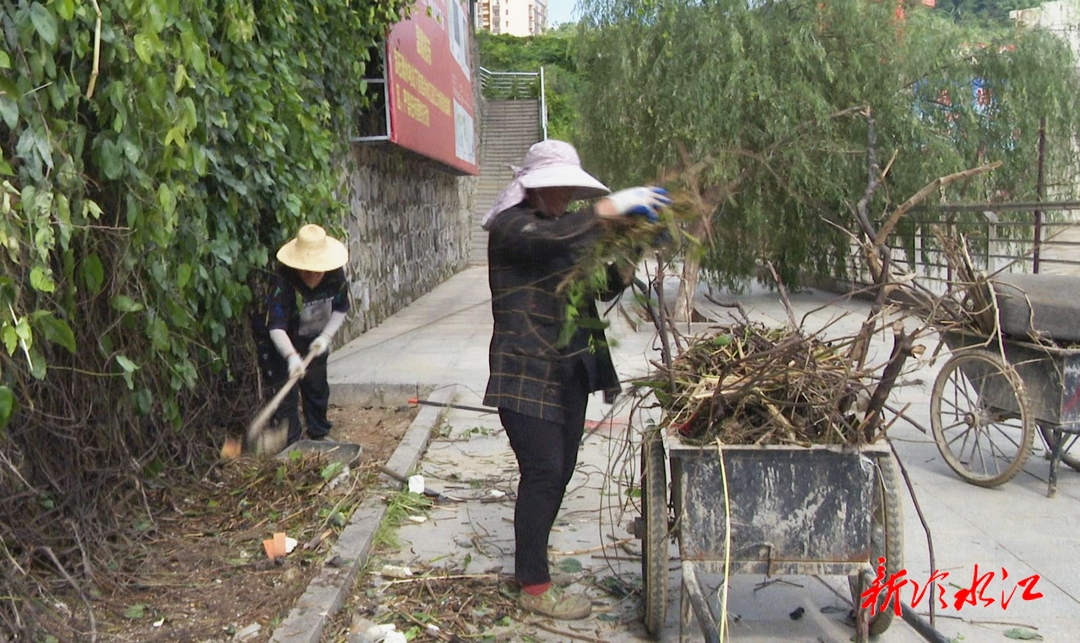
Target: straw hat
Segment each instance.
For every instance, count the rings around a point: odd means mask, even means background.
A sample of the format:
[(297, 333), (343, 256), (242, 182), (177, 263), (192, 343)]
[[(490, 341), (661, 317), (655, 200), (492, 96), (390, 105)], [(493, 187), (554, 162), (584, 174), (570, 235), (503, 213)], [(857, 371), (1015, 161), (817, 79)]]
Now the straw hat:
[(502, 191), (493, 206), (484, 217), (483, 226), (485, 230), (496, 215), (522, 201), (525, 197), (525, 189), (552, 187), (576, 188), (572, 198), (577, 200), (588, 199), (604, 196), (610, 193), (610, 189), (594, 177), (582, 169), (579, 156), (572, 145), (563, 141), (550, 139), (533, 144), (529, 149), (521, 167), (513, 167), (514, 177), (509, 186)]
[(300, 228), (296, 237), (282, 246), (275, 255), (281, 263), (294, 269), (318, 272), (328, 272), (344, 266), (348, 260), (348, 251), (343, 243), (327, 235), (323, 228), (314, 224), (307, 224)]

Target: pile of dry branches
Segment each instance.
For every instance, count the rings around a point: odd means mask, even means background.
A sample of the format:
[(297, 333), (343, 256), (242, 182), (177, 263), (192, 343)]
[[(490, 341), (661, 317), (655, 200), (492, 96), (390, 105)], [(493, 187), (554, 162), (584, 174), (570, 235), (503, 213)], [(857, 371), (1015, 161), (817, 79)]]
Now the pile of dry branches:
[[(336, 622), (331, 627), (335, 640), (360, 638), (354, 632), (357, 621), (349, 623), (345, 618), (350, 610), (359, 615), (376, 615), (381, 623), (391, 623), (411, 641), (441, 641), (445, 643), (466, 643), (473, 641), (541, 640), (540, 630), (556, 635), (557, 639), (601, 643), (605, 641), (574, 628), (568, 628), (522, 611), (518, 601), (519, 585), (512, 575), (496, 571), (488, 573), (465, 573), (456, 567), (439, 569), (420, 564), (409, 568), (416, 575), (405, 578), (386, 578), (375, 570), (367, 582), (359, 583), (350, 605), (339, 613)], [(616, 599), (628, 597), (636, 589), (613, 576), (600, 579), (581, 574), (576, 576), (575, 582), (593, 587)], [(369, 621), (358, 620), (365, 627)]]
[(866, 382), (852, 368), (847, 355), (831, 343), (787, 327), (773, 328), (748, 323), (717, 328), (715, 333), (693, 339), (673, 362), (667, 376), (638, 384), (651, 389), (664, 411), (663, 424), (691, 444), (720, 440), (727, 444), (856, 444), (866, 441), (865, 413), (859, 411), (857, 402), (865, 402), (871, 397)]

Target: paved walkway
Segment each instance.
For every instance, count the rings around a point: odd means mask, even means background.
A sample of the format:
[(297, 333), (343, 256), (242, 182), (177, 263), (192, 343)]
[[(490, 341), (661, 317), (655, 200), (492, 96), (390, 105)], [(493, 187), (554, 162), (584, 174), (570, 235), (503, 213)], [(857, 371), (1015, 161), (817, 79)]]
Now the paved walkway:
[[(909, 475), (934, 544), (935, 570), (950, 573), (942, 583), (949, 606), (938, 612), (937, 628), (952, 641), (1007, 641), (1006, 632), (1019, 626), (1039, 633), (1045, 641), (1075, 641), (1080, 608), (1080, 571), (1072, 562), (1080, 545), (1080, 474), (1062, 467), (1057, 498), (1045, 497), (1048, 466), (1039, 449), (1016, 479), (996, 489), (983, 489), (963, 483), (943, 462), (931, 438), (910, 424), (899, 422), (889, 432)], [(487, 376), (487, 346), (492, 327), (485, 268), (475, 267), (462, 272), (372, 330), (331, 354), (329, 369), (334, 402), (368, 400), (398, 403), (411, 396), (454, 394), (459, 405), (479, 405)], [(608, 407), (594, 397), (589, 407), (590, 431), (551, 543), (555, 561), (574, 559), (585, 568), (577, 588), (592, 595), (598, 608), (590, 620), (552, 625), (576, 636), (613, 642), (644, 640), (640, 602), (635, 594), (618, 600), (586, 578), (616, 589), (640, 585), (640, 542), (631, 538), (626, 528), (638, 514), (632, 492), (639, 476), (635, 435), (644, 415), (633, 415), (629, 402)], [(513, 571), (512, 500), (492, 501), (492, 490), (514, 495), (517, 468), (496, 416), (454, 409), (445, 414), (440, 430), (406, 462), (417, 462), (429, 486), (464, 498), (466, 502), (437, 506), (425, 524), (402, 526), (399, 563), (465, 569), (469, 572)], [(849, 594), (844, 577), (787, 577), (761, 586), (765, 578), (736, 575), (730, 587), (731, 641), (848, 641), (853, 631), (843, 623)], [(866, 317), (868, 305), (817, 291), (791, 296), (791, 304), (809, 332), (828, 325), (825, 335), (850, 336)], [(616, 314), (610, 330), (618, 371), (626, 379), (646, 373), (659, 354), (652, 327)], [(923, 585), (932, 573), (926, 535), (915, 506), (905, 489), (905, 566), (909, 579)], [(930, 392), (936, 370), (924, 364), (895, 390), (892, 400), (922, 426), (928, 428)], [(775, 293), (755, 291), (736, 298), (752, 317), (775, 325), (788, 319)], [(986, 572), (994, 572), (983, 593), (993, 604), (954, 608), (955, 593)], [(678, 641), (680, 573), (673, 561), (667, 625), (661, 640)], [(878, 641), (899, 643), (924, 640), (899, 618)], [(1038, 574), (1037, 600), (1024, 600), (1021, 587), (1004, 610), (1001, 604), (1019, 580)], [(570, 637), (534, 628), (533, 640), (568, 641)], [(874, 349), (879, 362), (889, 349), (885, 338), (877, 337)], [(700, 307), (726, 319), (727, 311), (702, 301)], [(711, 594), (720, 583), (717, 577), (705, 577)], [(690, 640), (701, 640), (700, 631), (692, 624)], [(788, 616), (800, 607), (804, 614), (796, 621)], [(910, 603), (911, 585), (901, 591)], [(917, 611), (928, 610), (925, 597)]]

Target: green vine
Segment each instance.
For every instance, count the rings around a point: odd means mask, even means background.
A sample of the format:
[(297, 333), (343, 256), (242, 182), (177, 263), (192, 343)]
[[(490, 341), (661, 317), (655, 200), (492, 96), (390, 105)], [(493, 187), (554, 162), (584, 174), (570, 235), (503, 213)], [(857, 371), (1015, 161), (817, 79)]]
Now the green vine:
[[(408, 0), (199, 0), (19, 1), (0, 4), (0, 333), (0, 498), (0, 535), (12, 557), (26, 563), (36, 546), (68, 552), (69, 524), (89, 542), (108, 543), (108, 504), (99, 496), (124, 494), (137, 484), (129, 479), (166, 463), (193, 463), (220, 428), (238, 424), (249, 409), (242, 401), (254, 393), (253, 364), (245, 315), (259, 271), (267, 265), (269, 251), (309, 220), (337, 227), (348, 207), (341, 176), (353, 119), (367, 104), (364, 68), (389, 28), (407, 10)], [(3, 603), (0, 626), (29, 622), (13, 615), (28, 604), (15, 600)], [(32, 532), (25, 526), (37, 523), (56, 527)]]

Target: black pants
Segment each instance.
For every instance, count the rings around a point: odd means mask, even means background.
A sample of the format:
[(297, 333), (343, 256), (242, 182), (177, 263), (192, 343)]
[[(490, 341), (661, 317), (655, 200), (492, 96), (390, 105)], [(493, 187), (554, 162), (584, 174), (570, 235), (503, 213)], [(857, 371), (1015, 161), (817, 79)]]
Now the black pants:
[[(303, 431), (300, 415), (300, 400), (303, 400), (303, 413), (309, 439), (319, 439), (328, 435), (332, 426), (327, 417), (329, 390), (327, 378), (327, 364), (328, 354), (324, 353), (312, 360), (306, 369), (305, 375), (286, 396), (270, 420), (271, 426), (279, 426), (283, 421), (288, 423), (288, 445), (301, 439)], [(267, 336), (264, 341), (260, 340), (258, 348), (260, 365), (263, 371), (270, 396), (276, 394), (288, 379), (288, 368), (286, 360), (282, 357)], [(301, 357), (305, 356), (314, 338), (290, 337)]]
[(562, 423), (550, 422), (500, 408), (500, 418), (518, 462), (520, 477), (514, 515), (515, 537), (515, 572), (517, 580), (524, 586), (550, 582), (547, 552), (549, 534), (559, 511), (566, 489), (573, 475), (583, 431), (588, 395), (588, 378), (583, 367), (578, 366), (566, 386), (563, 403), (567, 411)]

